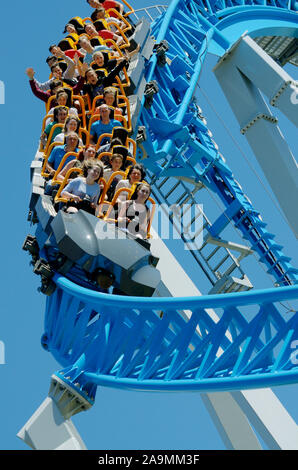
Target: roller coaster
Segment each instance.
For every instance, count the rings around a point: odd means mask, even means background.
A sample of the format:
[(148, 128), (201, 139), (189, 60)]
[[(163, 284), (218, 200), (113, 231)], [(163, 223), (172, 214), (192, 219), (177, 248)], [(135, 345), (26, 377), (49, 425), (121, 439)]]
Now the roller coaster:
[[(125, 147), (127, 168), (112, 174), (108, 181), (101, 178), (102, 189), (95, 214), (80, 208), (76, 213), (67, 213), (63, 194), (73, 168), (60, 181), (58, 175), (69, 157), (77, 160), (80, 148), (66, 154), (51, 176), (46, 165), (58, 144), (52, 143), (53, 129), (46, 142), (41, 142), (31, 165), (31, 193), (28, 219), (36, 232), (27, 236), (23, 247), (31, 256), (34, 273), (41, 278), (40, 291), (47, 297), (42, 347), (54, 356), (62, 368), (52, 375), (48, 397), (17, 435), (34, 449), (44, 448), (38, 439), (47, 432), (47, 449), (84, 449), (85, 445), (70, 421), (72, 416), (93, 406), (98, 386), (143, 391), (196, 391), (203, 394), (206, 405), (227, 437), (228, 446), (239, 449), (248, 438), (252, 448), (261, 448), (253, 427), (246, 423), (240, 429), (223, 413), (226, 407), (234, 417), (259, 420), (259, 433), (270, 435), (277, 448), (297, 448), (297, 427), (270, 390), (272, 386), (298, 383), (298, 361), (292, 346), (298, 341), (298, 326), (295, 306), (286, 317), (280, 307), (285, 301), (294, 306), (298, 295), (298, 271), (238, 182), (215, 141), (197, 99), (197, 87), (207, 53), (218, 55), (214, 73), (244, 135), (265, 175), (291, 231), (297, 236), (297, 164), (265, 99), (297, 127), (298, 84), (283, 68), (287, 64), (298, 65), (297, 2), (289, 0), (172, 0), (169, 5), (158, 5), (136, 11), (124, 0), (124, 13), (109, 7), (105, 14), (121, 40), (92, 37), (92, 47), (109, 48), (109, 59), (126, 63), (112, 80), (122, 112), (120, 122), (126, 133)], [(149, 201), (151, 213), (145, 238), (120, 228), (111, 212), (120, 193), (133, 197), (134, 188), (117, 191), (110, 202), (105, 198), (115, 176), (126, 178), (129, 165), (142, 164), (152, 191)], [(177, 232), (182, 251), (186, 247), (208, 288), (202, 294), (200, 278), (194, 285), (154, 223), (163, 216), (169, 223), (168, 231)], [(81, 91), (71, 97), (78, 102), (80, 125), (78, 132), (83, 148), (91, 143), (91, 125), (101, 118), (95, 111), (102, 94), (92, 99)], [(274, 284), (271, 289), (255, 290), (243, 267), (243, 259), (253, 255)], [(58, 45), (68, 57), (79, 56), (79, 43), (85, 24), (97, 22), (94, 17), (69, 20), (79, 36), (69, 33)], [(200, 205), (204, 191), (218, 199), (222, 209), (215, 219), (207, 216), (208, 204)], [(260, 410), (272, 406), (281, 413), (281, 428), (277, 436), (275, 418), (263, 417)], [(57, 437), (53, 415), (58, 413), (64, 432), (62, 441)], [(226, 232), (231, 226), (244, 241), (227, 240)], [(104, 139), (112, 139), (115, 129), (100, 136), (96, 144), (98, 152)], [(44, 132), (53, 98), (49, 96), (42, 128)], [(111, 158), (111, 149), (99, 152), (97, 159)], [(280, 436), (286, 429), (291, 436), (285, 446)], [(43, 429), (43, 416), (47, 416), (47, 430)], [(50, 184), (54, 190), (49, 195), (45, 188)], [(80, 71), (84, 60), (75, 62)], [(101, 78), (109, 73), (102, 67)]]

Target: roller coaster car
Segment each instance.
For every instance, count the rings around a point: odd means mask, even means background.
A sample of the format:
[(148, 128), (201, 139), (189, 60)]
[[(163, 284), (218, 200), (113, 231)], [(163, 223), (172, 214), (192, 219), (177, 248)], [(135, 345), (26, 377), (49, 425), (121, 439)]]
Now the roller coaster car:
[[(60, 210), (54, 219), (51, 225), (59, 252), (87, 273), (87, 277), (91, 280), (96, 280), (100, 285), (100, 278), (104, 280), (103, 269), (107, 275), (112, 274), (114, 287), (124, 295), (143, 296), (152, 296), (160, 280), (160, 274), (156, 267), (158, 259), (151, 255), (149, 242), (137, 239), (133, 236), (119, 229), (114, 225), (100, 219), (82, 210), (74, 214), (69, 214)], [(97, 276), (100, 269), (101, 276)]]
[(106, 292), (109, 287), (113, 286), (113, 292), (122, 295), (148, 297), (153, 295), (161, 280), (160, 272), (155, 268), (159, 260), (151, 254), (149, 241), (136, 238), (135, 236), (118, 229), (115, 225), (101, 219), (81, 209), (77, 213), (71, 214), (61, 210), (54, 216), (53, 212), (49, 211), (50, 201), (47, 196), (42, 195), (39, 202), (36, 206), (38, 221), (38, 227), (36, 231), (36, 240), (29, 234), (22, 248), (27, 251), (33, 256), (34, 272), (41, 275), (43, 284), (41, 291), (50, 296), (53, 291), (52, 286), (44, 288), (45, 277), (39, 261), (42, 260), (42, 268), (46, 265), (46, 271), (50, 270), (64, 275), (81, 286), (95, 290)]

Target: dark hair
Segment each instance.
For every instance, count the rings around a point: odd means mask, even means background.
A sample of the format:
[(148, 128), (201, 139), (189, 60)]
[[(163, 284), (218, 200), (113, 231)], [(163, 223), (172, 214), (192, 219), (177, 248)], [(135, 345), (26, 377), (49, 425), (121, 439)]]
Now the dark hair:
[(127, 176), (128, 181), (133, 170), (137, 169), (138, 170), (141, 172), (141, 180), (144, 180), (145, 176), (146, 178), (146, 173), (144, 168), (143, 165), (137, 163), (133, 165), (132, 165), (129, 170)]
[(74, 27), (77, 34), (78, 34), (78, 31), (76, 25), (72, 23), (67, 23), (65, 26), (63, 33), (63, 34), (67, 33), (67, 26), (72, 26)]
[(63, 87), (63, 82), (60, 80), (54, 80), (54, 81), (50, 83), (50, 90), (52, 91), (59, 86), (62, 87)]
[(94, 22), (97, 20), (97, 15), (98, 9), (96, 9), (91, 15), (90, 17), (93, 23)]
[(56, 106), (54, 109), (53, 113), (53, 117), (54, 121), (57, 121), (58, 119), (58, 114), (60, 110), (66, 110), (64, 111), (68, 112), (68, 108), (64, 106)]
[(55, 56), (51, 55), (53, 56), (48, 56), (46, 59), (46, 63), (48, 64), (51, 60), (55, 60), (58, 64), (58, 60)]
[(61, 67), (60, 66), (58, 61), (50, 67), (51, 72), (53, 72), (53, 69), (57, 67), (58, 66), (61, 70), (62, 71)]
[(58, 98), (60, 94), (65, 93), (67, 96), (66, 106), (68, 106), (70, 108), (72, 105), (72, 90), (69, 88), (63, 87), (63, 86), (57, 90), (56, 95), (56, 101)]
[(50, 52), (52, 51), (50, 50), (54, 47), (57, 47), (56, 44), (52, 44), (51, 46), (50, 44), (49, 51)]
[(138, 196), (138, 193), (141, 187), (144, 186), (148, 187), (150, 191), (148, 196), (145, 202), (146, 203), (150, 196), (151, 190), (151, 186), (146, 182), (139, 182), (141, 183), (137, 183), (133, 192), (130, 199), (132, 200), (136, 200)]

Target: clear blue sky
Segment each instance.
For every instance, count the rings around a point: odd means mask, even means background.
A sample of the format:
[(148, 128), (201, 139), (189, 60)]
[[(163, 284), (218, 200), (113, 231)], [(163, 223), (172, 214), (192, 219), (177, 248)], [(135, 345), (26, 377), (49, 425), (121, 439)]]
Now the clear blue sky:
[[(1, 238), (2, 260), (0, 339), (5, 345), (5, 364), (0, 366), (0, 449), (29, 449), (15, 435), (47, 396), (51, 374), (60, 368), (53, 358), (40, 347), (40, 338), (43, 332), (43, 317), (45, 297), (36, 291), (40, 281), (32, 272), (29, 255), (21, 250), (26, 234), (34, 232), (27, 222), (28, 205), (30, 192), (29, 167), (36, 151), (45, 105), (32, 95), (25, 72), (26, 67), (33, 66), (37, 77), (42, 81), (48, 78), (48, 68), (45, 62), (50, 44), (60, 40), (65, 23), (73, 16), (86, 17), (92, 12), (84, 0), (53, 0), (46, 4), (32, 0), (17, 2), (17, 8), (8, 2), (2, 2), (0, 9), (3, 25), (1, 29), (1, 67), (0, 78), (5, 84), (5, 105), (0, 105), (2, 140), (2, 223)], [(88, 448), (94, 449), (222, 449), (223, 445), (202, 403), (198, 393), (171, 393), (158, 394), (131, 392), (103, 388), (98, 390), (95, 406), (89, 411), (76, 416), (73, 420)], [(286, 247), (285, 252), (294, 258), (297, 267), (297, 249), (294, 238), (288, 228), (281, 222), (279, 213), (273, 206), (268, 194), (269, 188), (257, 184), (244, 159), (226, 135), (226, 131), (202, 96), (200, 102), (216, 141), (238, 179), (272, 231), (277, 234), (277, 240)], [(226, 121), (257, 171), (261, 173), (245, 142), (225, 101), (220, 93), (210, 70), (216, 59), (211, 56), (205, 65), (200, 84), (203, 90), (210, 93), (211, 100)], [(297, 386), (274, 389), (298, 422), (297, 399)], [(257, 287), (272, 286), (253, 258), (247, 264), (249, 275)], [(281, 128), (289, 140), (294, 141), (294, 129), (289, 125)], [(154, 3), (142, 0), (130, 2), (137, 8)], [(189, 265), (191, 276), (196, 276)]]

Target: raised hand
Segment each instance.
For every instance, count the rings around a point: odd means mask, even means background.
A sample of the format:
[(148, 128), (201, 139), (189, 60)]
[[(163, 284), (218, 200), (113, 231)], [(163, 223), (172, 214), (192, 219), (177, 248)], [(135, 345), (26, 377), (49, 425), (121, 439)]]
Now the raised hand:
[(84, 62), (83, 63), (80, 68), (80, 73), (82, 77), (84, 77), (86, 73), (89, 68), (89, 67), (88, 63)]
[(30, 80), (32, 80), (34, 78), (35, 72), (33, 68), (31, 67), (30, 67), (26, 69), (26, 73)]

